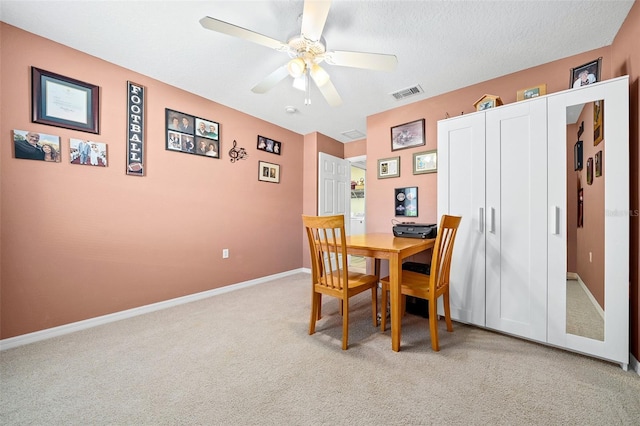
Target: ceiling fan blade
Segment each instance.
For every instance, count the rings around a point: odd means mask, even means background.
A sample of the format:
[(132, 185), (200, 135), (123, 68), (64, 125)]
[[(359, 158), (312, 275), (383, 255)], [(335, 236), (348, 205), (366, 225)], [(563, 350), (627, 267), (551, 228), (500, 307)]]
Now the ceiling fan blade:
[(331, 1), (305, 0), (304, 5), (302, 19), (301, 34), (308, 39), (315, 41), (320, 40), (326, 21), (331, 4)]
[(288, 46), (286, 44), (279, 41), (255, 32), (246, 29), (211, 17), (205, 16), (198, 22), (205, 28), (217, 32), (240, 38), (255, 43), (278, 50), (287, 50)]
[(342, 100), (335, 87), (331, 81), (327, 80), (324, 84), (318, 86), (318, 88), (324, 97), (327, 102), (330, 106), (334, 107), (338, 106), (342, 104)]
[(252, 92), (261, 94), (266, 92), (272, 88), (281, 81), (289, 75), (287, 68), (285, 64), (274, 71), (263, 80), (251, 89)]
[(395, 55), (371, 53), (344, 51), (333, 51), (325, 53), (325, 62), (334, 65), (359, 68), (383, 71), (394, 71), (397, 65), (397, 58)]

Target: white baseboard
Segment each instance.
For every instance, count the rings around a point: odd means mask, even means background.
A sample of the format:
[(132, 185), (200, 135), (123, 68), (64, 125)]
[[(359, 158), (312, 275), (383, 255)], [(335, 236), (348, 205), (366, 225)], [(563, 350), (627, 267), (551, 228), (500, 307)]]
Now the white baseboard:
[(0, 351), (1, 351), (71, 333), (105, 324), (164, 309), (218, 295), (259, 284), (267, 282), (302, 272), (309, 272), (309, 270), (304, 268), (294, 270), (255, 279), (177, 298), (142, 306), (93, 318), (18, 336), (0, 340)]

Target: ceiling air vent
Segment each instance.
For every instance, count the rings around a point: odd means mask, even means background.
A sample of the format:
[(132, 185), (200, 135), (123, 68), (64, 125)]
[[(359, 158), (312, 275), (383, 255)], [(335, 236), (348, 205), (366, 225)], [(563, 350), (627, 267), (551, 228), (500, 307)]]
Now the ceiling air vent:
[(411, 96), (413, 96), (420, 93), (423, 93), (423, 89), (418, 85), (404, 89), (391, 93), (392, 96), (397, 100), (401, 100)]

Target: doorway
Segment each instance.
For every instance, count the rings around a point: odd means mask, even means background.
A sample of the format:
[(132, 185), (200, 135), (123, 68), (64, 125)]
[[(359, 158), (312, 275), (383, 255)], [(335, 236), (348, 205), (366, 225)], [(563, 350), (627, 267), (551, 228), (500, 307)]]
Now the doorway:
[[(359, 156), (346, 159), (351, 163), (351, 189), (350, 210), (351, 214), (350, 219), (350, 234), (354, 235), (366, 233), (365, 201), (366, 193), (366, 183), (365, 179), (366, 171), (366, 156)], [(359, 272), (366, 273), (366, 259), (361, 256), (350, 256), (349, 263), (349, 268), (355, 272)]]

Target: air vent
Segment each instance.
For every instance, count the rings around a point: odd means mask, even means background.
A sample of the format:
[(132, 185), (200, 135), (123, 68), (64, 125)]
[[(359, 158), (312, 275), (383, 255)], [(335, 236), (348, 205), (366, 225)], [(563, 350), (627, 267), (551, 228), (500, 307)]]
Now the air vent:
[(351, 139), (361, 139), (365, 137), (365, 134), (364, 134), (357, 130), (351, 130), (349, 131), (341, 132), (342, 135)]
[(423, 89), (418, 85), (415, 86), (400, 90), (390, 94), (397, 100), (401, 100), (411, 96), (413, 96), (420, 93), (423, 93)]

